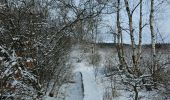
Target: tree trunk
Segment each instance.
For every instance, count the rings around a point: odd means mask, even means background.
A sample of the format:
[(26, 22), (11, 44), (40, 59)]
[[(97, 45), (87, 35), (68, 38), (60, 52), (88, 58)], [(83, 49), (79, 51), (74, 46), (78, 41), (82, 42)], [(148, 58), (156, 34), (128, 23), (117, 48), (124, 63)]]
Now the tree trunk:
[(120, 67), (118, 68), (123, 69), (124, 64), (123, 63), (123, 59), (122, 61), (123, 57), (122, 52), (123, 47), (121, 46), (122, 42), (121, 44), (122, 40), (121, 42), (122, 38), (120, 37), (122, 37), (122, 33), (120, 23), (120, 0), (117, 0), (117, 14), (116, 19), (117, 17), (116, 21), (117, 20), (116, 24), (117, 26), (117, 44), (118, 42), (117, 46), (117, 50), (120, 64)]
[(126, 8), (126, 10), (129, 20), (129, 29), (131, 42), (132, 54), (132, 59), (133, 63), (134, 73), (138, 73), (136, 71), (137, 67), (136, 63), (137, 65), (136, 60), (136, 52), (135, 41), (134, 34), (133, 25), (132, 14), (134, 13), (131, 13), (128, 0), (124, 0)]
[(140, 13), (139, 26), (139, 37), (138, 50), (138, 64), (140, 62), (141, 56), (142, 42), (142, 21), (143, 23), (142, 19), (142, 15), (143, 17), (142, 12), (142, 7), (143, 5), (142, 4), (143, 0), (140, 0)]
[[(155, 64), (154, 60), (155, 62), (156, 54), (155, 46), (156, 42), (156, 35), (154, 31), (154, 0), (151, 0), (151, 4), (150, 17), (150, 25), (151, 37), (152, 51), (153, 63), (151, 64), (155, 65), (154, 62)], [(155, 70), (155, 66), (153, 66), (153, 72)]]
[(156, 40), (156, 35), (154, 31), (154, 0), (151, 0), (150, 3), (151, 8), (150, 9), (150, 25), (151, 37), (152, 51), (152, 73), (154, 84), (155, 89), (156, 87), (156, 83), (155, 74), (156, 74), (155, 71), (157, 70), (156, 66), (157, 66), (156, 62), (157, 64), (156, 59), (156, 52), (155, 48)]
[(138, 100), (138, 92), (136, 84), (135, 86), (133, 86), (135, 94), (135, 100)]

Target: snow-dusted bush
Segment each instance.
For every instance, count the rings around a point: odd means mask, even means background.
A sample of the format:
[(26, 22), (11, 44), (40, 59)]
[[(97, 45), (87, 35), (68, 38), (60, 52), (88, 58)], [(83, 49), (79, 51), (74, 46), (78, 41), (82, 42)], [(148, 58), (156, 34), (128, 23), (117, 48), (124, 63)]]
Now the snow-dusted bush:
[(95, 66), (98, 66), (100, 64), (101, 60), (101, 55), (98, 53), (93, 53), (95, 54), (90, 54), (89, 57), (89, 64), (91, 64)]
[(114, 88), (112, 87), (109, 88), (108, 86), (107, 89), (106, 87), (103, 95), (103, 100), (112, 100), (114, 98), (119, 96), (120, 95), (116, 89), (112, 89)]
[(104, 71), (106, 76), (113, 75), (118, 73), (118, 70), (116, 60), (113, 59), (118, 59), (112, 55), (108, 55), (105, 59), (105, 61), (104, 65), (105, 71)]
[(0, 93), (1, 98), (7, 98), (20, 99), (24, 97), (25, 98), (34, 98), (34, 95), (36, 98), (36, 88), (41, 86), (38, 83), (36, 75), (33, 74), (32, 71), (27, 68), (23, 63), (23, 59), (21, 57), (17, 57), (15, 51), (13, 50), (9, 50), (1, 46), (0, 47), (0, 58), (1, 56), (0, 63), (0, 81), (1, 79), (0, 86)]

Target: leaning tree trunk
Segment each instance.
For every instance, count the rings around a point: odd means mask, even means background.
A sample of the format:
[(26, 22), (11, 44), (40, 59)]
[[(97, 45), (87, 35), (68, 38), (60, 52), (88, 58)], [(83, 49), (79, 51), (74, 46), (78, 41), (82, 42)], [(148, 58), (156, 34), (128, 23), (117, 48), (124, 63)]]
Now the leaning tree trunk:
[(137, 74), (137, 71), (138, 67), (137, 69), (136, 56), (136, 52), (135, 39), (134, 35), (133, 22), (133, 15), (132, 17), (133, 13), (134, 12), (131, 12), (128, 0), (124, 0), (127, 14), (128, 15), (129, 23), (130, 38), (131, 40), (132, 54), (132, 58), (134, 71), (134, 74)]

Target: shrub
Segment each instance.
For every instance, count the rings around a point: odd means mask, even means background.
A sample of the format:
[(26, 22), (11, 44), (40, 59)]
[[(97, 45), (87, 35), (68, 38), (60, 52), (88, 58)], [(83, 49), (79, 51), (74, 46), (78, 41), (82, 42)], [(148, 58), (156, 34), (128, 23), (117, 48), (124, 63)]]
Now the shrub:
[(98, 66), (100, 63), (101, 59), (101, 55), (100, 55), (97, 53), (89, 55), (89, 64), (91, 64), (95, 66)]

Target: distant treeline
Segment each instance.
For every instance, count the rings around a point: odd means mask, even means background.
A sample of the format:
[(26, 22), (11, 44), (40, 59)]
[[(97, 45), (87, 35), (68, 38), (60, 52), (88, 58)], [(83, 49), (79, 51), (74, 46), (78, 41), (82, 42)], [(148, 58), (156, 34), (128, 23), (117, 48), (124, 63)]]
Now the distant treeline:
[[(170, 43), (156, 43), (156, 48), (158, 49), (161, 48), (159, 49), (164, 48), (169, 48), (170, 47)], [(145, 47), (150, 48), (151, 46), (151, 44), (144, 44), (143, 47)]]
[[(111, 48), (116, 46), (117, 43), (97, 43), (97, 47), (98, 46), (102, 48), (109, 47), (111, 47)], [(156, 45), (156, 49), (163, 49), (170, 48), (170, 43), (157, 43)], [(142, 47), (145, 48), (151, 48), (151, 44), (143, 44)], [(126, 47), (130, 47), (130, 44), (125, 44), (124, 42), (123, 46)], [(138, 46), (137, 44), (136, 46)]]

